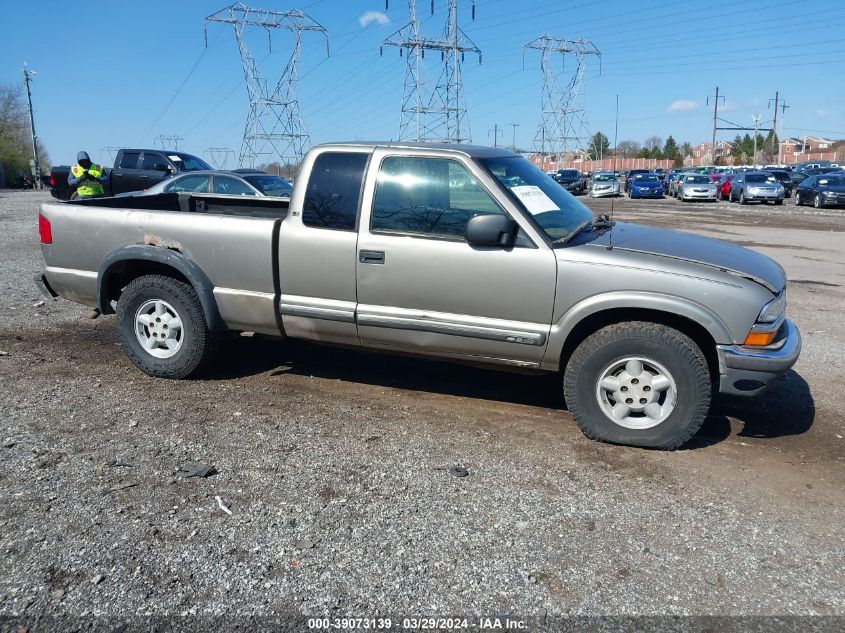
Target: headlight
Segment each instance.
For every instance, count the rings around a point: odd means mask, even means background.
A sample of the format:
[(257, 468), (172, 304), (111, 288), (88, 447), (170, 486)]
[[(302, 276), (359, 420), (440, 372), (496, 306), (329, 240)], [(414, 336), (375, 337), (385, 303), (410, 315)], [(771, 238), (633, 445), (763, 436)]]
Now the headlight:
[(825, 191), (824, 190), (823, 195), (831, 197), (836, 197), (836, 192), (830, 191)]
[(779, 185), (777, 189), (778, 194), (779, 193), (783, 193), (784, 191), (784, 187), (781, 185)]
[(786, 307), (786, 289), (784, 288), (775, 298), (763, 307), (757, 319), (757, 323), (774, 323), (784, 314)]
[(758, 188), (756, 187), (749, 187), (748, 189), (749, 193), (755, 194), (758, 192)]

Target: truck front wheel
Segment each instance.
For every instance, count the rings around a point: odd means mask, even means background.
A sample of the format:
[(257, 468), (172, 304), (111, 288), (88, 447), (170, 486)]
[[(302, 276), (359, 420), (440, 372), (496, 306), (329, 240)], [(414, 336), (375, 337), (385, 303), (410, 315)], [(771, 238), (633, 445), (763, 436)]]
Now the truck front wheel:
[(574, 352), (567, 365), (564, 376), (564, 393), (570, 414), (586, 436), (599, 441), (670, 450), (682, 446), (699, 430), (709, 410), (711, 386), (707, 362), (698, 346), (686, 335), (667, 326), (645, 322), (625, 322), (604, 327), (584, 340)]
[(200, 301), (194, 289), (186, 283), (164, 275), (146, 275), (135, 279), (126, 286), (118, 300), (117, 311), (119, 335), (123, 348), (136, 366), (144, 372), (154, 377), (178, 379), (185, 378), (199, 371), (211, 361), (216, 350), (216, 337), (207, 327)]

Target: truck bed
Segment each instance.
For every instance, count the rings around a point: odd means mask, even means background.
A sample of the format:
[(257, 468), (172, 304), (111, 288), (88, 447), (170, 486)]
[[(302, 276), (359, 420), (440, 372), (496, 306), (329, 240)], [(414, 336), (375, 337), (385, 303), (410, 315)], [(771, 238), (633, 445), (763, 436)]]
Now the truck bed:
[(280, 225), (288, 210), (288, 201), (274, 198), (237, 197), (220, 197), (180, 193), (136, 197), (106, 198), (42, 204), (41, 213), (52, 225), (53, 244), (41, 244), (47, 266), (45, 272), (47, 282), (61, 296), (93, 307), (98, 305), (98, 280), (101, 266), (128, 249), (150, 247), (183, 255), (198, 266), (210, 282), (222, 321), (228, 329), (280, 334), (277, 307), (279, 296), (278, 238)]

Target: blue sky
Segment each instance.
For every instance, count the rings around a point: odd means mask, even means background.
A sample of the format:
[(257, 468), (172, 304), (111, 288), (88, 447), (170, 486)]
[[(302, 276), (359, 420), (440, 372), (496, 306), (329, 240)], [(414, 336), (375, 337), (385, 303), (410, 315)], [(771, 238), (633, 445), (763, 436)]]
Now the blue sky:
[[(476, 21), (470, 20), (470, 0), (461, 0), (460, 26), (483, 51), (483, 64), (468, 55), (462, 69), (472, 137), (477, 144), (491, 144), (494, 123), (505, 130), (500, 143), (510, 144), (513, 122), (518, 146), (530, 149), (540, 114), (540, 74), (536, 55), (526, 52), (523, 69), (523, 45), (543, 33), (568, 38), (588, 37), (602, 53), (602, 63), (587, 67), (586, 116), (590, 131), (603, 131), (613, 140), (615, 97), (620, 96), (619, 141), (671, 136), (694, 144), (711, 139), (712, 111), (704, 104), (717, 85), (726, 99), (723, 117), (748, 126), (756, 112), (771, 120), (770, 100), (778, 89), (788, 105), (785, 134), (845, 138), (845, 4), (840, 0), (748, 0), (713, 4), (674, 0), (638, 3), (612, 0), (476, 0)], [(71, 162), (79, 149), (86, 149), (96, 158), (106, 161), (105, 146), (150, 146), (160, 134), (184, 136), (179, 148), (202, 156), (208, 147), (231, 147), (238, 155), (248, 103), (240, 61), (231, 26), (211, 24), (205, 49), (202, 18), (226, 6), (225, 1), (187, 0), (99, 3), (95, 5), (38, 0), (27, 3), (5, 3), (0, 33), (0, 83), (20, 82), (23, 62), (39, 73), (33, 85), (37, 129), (55, 164)], [(387, 11), (382, 0), (306, 0), (292, 4), (271, 0), (252, 0), (253, 6), (282, 10), (300, 7), (329, 30), (330, 57), (319, 35), (305, 33), (299, 95), (303, 115), (313, 143), (341, 140), (396, 138), (405, 64), (394, 47), (379, 55), (379, 42), (407, 22), (407, 1), (391, 0)], [(275, 82), (287, 60), (292, 36), (278, 30), (268, 56), (266, 36), (254, 32), (248, 41), (266, 76)], [(435, 16), (429, 14), (430, 0), (417, 2), (423, 32), (436, 37), (443, 29), (446, 0), (435, 0)], [(429, 54), (425, 64), (432, 80), (438, 78), (437, 56)], [(386, 19), (371, 20), (363, 27), (360, 17), (371, 11), (385, 13)], [(722, 132), (719, 137), (732, 140), (734, 133)]]

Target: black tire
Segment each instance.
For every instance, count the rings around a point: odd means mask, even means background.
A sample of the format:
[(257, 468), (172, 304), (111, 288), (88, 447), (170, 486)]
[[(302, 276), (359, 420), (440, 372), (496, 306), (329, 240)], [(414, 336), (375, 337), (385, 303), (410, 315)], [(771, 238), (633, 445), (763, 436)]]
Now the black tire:
[(796, 190), (794, 197), (794, 202), (795, 206), (802, 206), (802, 202), (799, 194)]
[[(589, 438), (610, 443), (671, 450), (681, 447), (700, 429), (708, 413), (711, 399), (711, 382), (706, 359), (696, 344), (684, 334), (667, 326), (646, 322), (625, 322), (605, 327), (585, 339), (574, 352), (564, 371), (564, 394), (569, 411), (582, 432)], [(604, 369), (613, 363), (630, 356), (642, 357), (663, 365), (673, 378), (677, 387), (676, 402), (668, 417), (655, 426), (643, 429), (628, 428), (610, 419), (600, 407), (597, 389)]]
[(819, 208), (819, 209), (824, 207), (824, 203), (819, 193), (816, 193), (813, 200), (813, 205), (815, 208)]
[[(143, 372), (154, 377), (174, 379), (186, 378), (202, 370), (213, 358), (217, 350), (218, 337), (208, 329), (200, 300), (194, 289), (188, 284), (165, 275), (147, 275), (135, 279), (126, 286), (117, 303), (118, 330), (122, 346), (133, 363)], [(143, 304), (153, 300), (165, 301), (173, 307), (182, 322), (182, 334), (184, 338), (178, 351), (170, 358), (158, 358), (144, 348), (136, 335), (136, 314)]]
[(779, 200), (775, 200), (774, 204), (777, 205), (783, 205), (784, 201), (783, 199), (777, 199)]
[(745, 197), (744, 190), (741, 190), (740, 193), (739, 199), (739, 203), (742, 205), (746, 205), (747, 201)]
[(74, 201), (72, 200), (77, 200), (79, 197), (78, 192), (75, 191), (70, 195), (69, 200)]
[(721, 189), (717, 189), (717, 199), (718, 201), (722, 201), (723, 199), (723, 195), (721, 191)]

